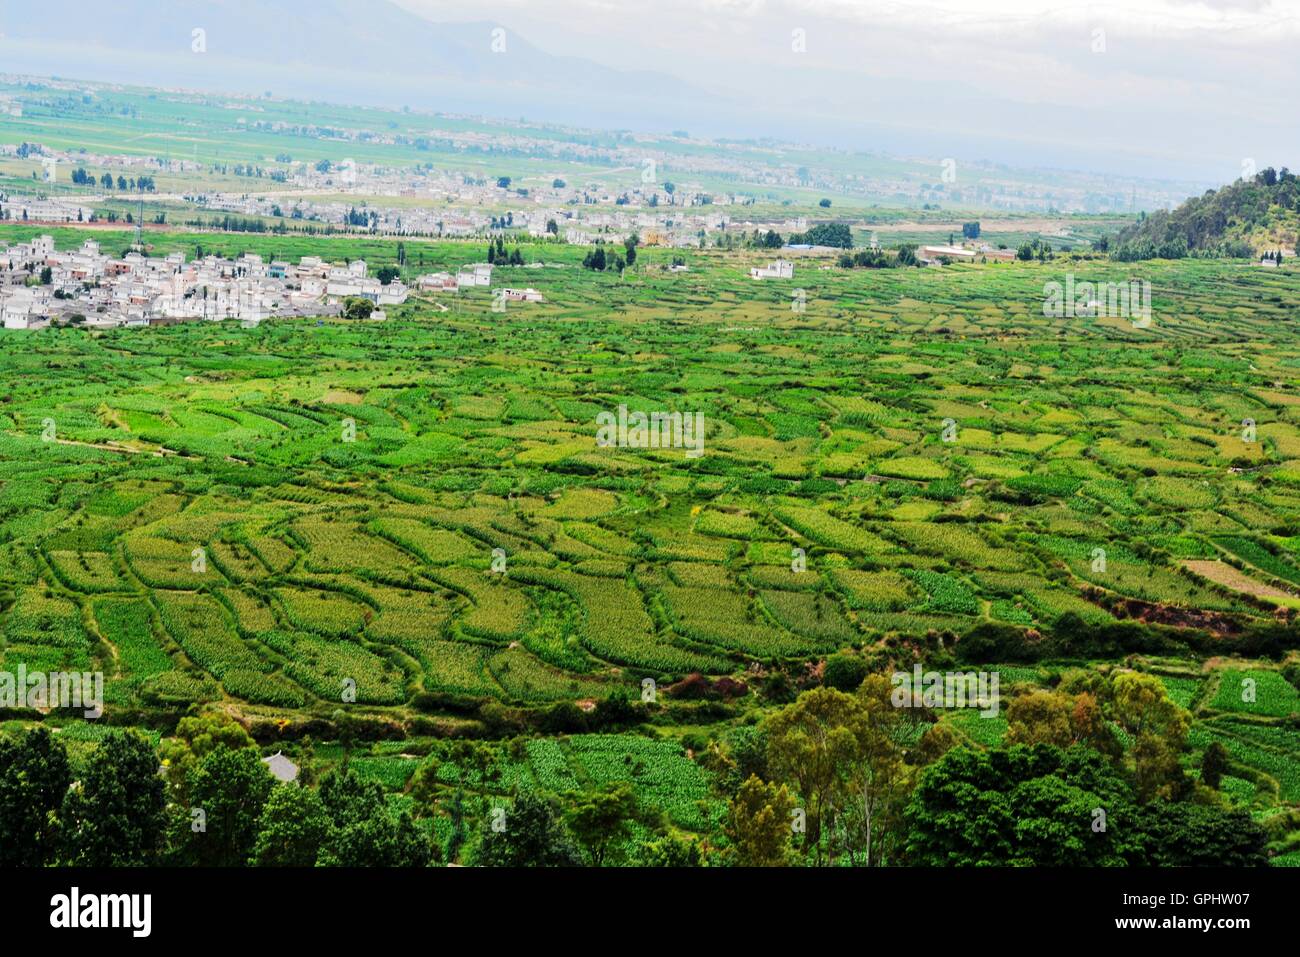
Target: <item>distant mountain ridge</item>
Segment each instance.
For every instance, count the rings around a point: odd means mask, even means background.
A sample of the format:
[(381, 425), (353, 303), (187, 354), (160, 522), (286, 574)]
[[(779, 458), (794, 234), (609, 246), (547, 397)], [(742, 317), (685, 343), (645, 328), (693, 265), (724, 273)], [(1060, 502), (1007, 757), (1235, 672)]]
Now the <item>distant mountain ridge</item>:
[(1242, 179), (1184, 202), (1172, 211), (1159, 210), (1121, 231), (1112, 243), (1112, 257), (1123, 261), (1156, 258), (1179, 258), (1189, 255), (1226, 255), (1244, 257), (1283, 250), (1288, 254), (1300, 254), (1300, 179), (1284, 167), (1280, 172), (1269, 167), (1248, 179)]
[[(449, 109), (474, 106), (474, 96), (501, 107), (506, 115), (531, 114), (543, 96), (651, 97), (701, 96), (686, 83), (664, 74), (616, 70), (584, 59), (549, 55), (502, 25), (485, 22), (436, 24), (383, 0), (122, 0), (103, 6), (88, 5), (84, 0), (0, 0), (0, 30), (29, 71), (37, 60), (49, 74), (100, 80), (89, 64), (114, 63), (117, 81), (174, 87), (223, 79), (228, 90), (237, 84), (282, 90), (298, 76), (304, 89), (326, 89), (321, 82), (333, 71), (337, 82), (330, 92), (348, 88), (344, 73), (360, 75), (358, 82), (382, 89), (392, 103), (427, 103), (442, 98)], [(202, 44), (195, 44), (195, 30), (202, 30)]]

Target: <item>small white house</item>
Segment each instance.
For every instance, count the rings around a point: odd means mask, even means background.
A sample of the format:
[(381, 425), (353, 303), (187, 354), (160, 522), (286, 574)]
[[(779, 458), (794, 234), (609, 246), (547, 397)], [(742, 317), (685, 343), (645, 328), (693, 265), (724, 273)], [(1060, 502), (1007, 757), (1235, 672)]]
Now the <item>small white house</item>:
[(777, 260), (764, 267), (753, 267), (750, 271), (751, 278), (758, 280), (767, 278), (788, 279), (793, 278), (794, 266), (792, 262), (785, 260)]
[(975, 250), (957, 246), (943, 245), (924, 245), (917, 252), (917, 257), (925, 261), (938, 261), (942, 258), (961, 261), (974, 261), (980, 253)]
[(399, 305), (405, 303), (409, 293), (408, 287), (398, 280), (393, 280), (389, 285), (380, 285), (376, 301), (377, 305)]
[(456, 285), (458, 289), (477, 287), (487, 287), (491, 285), (492, 264), (475, 264), (462, 267), (456, 277)]
[(278, 751), (273, 755), (262, 759), (263, 764), (267, 764), (272, 775), (278, 780), (285, 783), (293, 782), (297, 778), (299, 770), (297, 765)]
[(544, 298), (541, 292), (531, 287), (522, 289), (512, 288), (504, 288), (500, 290), (503, 296), (506, 301), (532, 302), (543, 302)]

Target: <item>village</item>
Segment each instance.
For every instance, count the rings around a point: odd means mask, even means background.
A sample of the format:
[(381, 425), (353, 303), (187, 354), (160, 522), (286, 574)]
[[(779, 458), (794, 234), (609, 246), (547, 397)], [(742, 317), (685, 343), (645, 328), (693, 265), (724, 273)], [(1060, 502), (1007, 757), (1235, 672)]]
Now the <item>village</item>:
[[(404, 304), (412, 291), (398, 278), (370, 276), (366, 262), (358, 259), (343, 265), (331, 264), (316, 256), (303, 256), (296, 265), (247, 252), (234, 260), (211, 255), (187, 262), (184, 254), (176, 251), (164, 257), (150, 257), (133, 250), (117, 260), (103, 253), (98, 240), (88, 239), (75, 249), (60, 252), (47, 234), (24, 244), (0, 245), (0, 317), (6, 330), (40, 329), (52, 323), (76, 324), (91, 328), (162, 325), (188, 321), (238, 320), (254, 324), (269, 318), (356, 315), (356, 310), (344, 310), (349, 301), (370, 302), (369, 319), (385, 319), (386, 307)], [(453, 273), (435, 273), (418, 278), (420, 291), (457, 294), (466, 289), (491, 287), (493, 266), (473, 263)], [(536, 289), (492, 289), (493, 298), (502, 302), (541, 302), (544, 298)]]

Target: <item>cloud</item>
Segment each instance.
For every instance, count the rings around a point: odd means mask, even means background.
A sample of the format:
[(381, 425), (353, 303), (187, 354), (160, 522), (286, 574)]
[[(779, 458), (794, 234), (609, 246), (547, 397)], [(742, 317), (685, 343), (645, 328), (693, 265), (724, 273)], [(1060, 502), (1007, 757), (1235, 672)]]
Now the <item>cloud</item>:
[[(972, 130), (1016, 144), (1059, 135), (1059, 156), (1068, 158), (1076, 130), (1085, 129), (1090, 148), (1114, 153), (1122, 166), (1139, 154), (1158, 162), (1175, 155), (1209, 173), (1249, 155), (1300, 166), (1300, 134), (1290, 99), (1300, 77), (1295, 51), (1300, 35), (1300, 0), (979, 0), (549, 0), (477, 0), (472, 16), (497, 18), (551, 52), (588, 57), (618, 68), (654, 69), (679, 76), (732, 102), (752, 102), (759, 117), (751, 133), (813, 133), (811, 120), (838, 121), (848, 146), (872, 142), (892, 151), (919, 142), (914, 136), (889, 136), (886, 129), (929, 129), (927, 140), (973, 139)], [(431, 19), (464, 19), (464, 6), (451, 0), (398, 0)], [(805, 31), (806, 53), (792, 51), (791, 30)]]

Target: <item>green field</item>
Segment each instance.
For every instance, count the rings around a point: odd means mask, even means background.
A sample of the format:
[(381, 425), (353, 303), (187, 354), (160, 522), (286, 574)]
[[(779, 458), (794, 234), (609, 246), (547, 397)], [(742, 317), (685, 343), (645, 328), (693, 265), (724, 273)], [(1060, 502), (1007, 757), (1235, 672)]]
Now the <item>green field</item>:
[[(581, 250), (539, 244), (525, 256), (543, 268), (501, 267), (502, 284), (538, 286), (548, 301), (493, 312), (487, 291), (443, 303), (414, 299), (381, 323), (300, 320), (88, 332), (70, 328), (0, 334), (0, 668), (103, 670), (108, 712), (165, 729), (194, 704), (236, 714), (267, 745), (315, 736), (320, 767), (349, 720), (395, 739), (355, 751), (354, 770), (406, 801), (422, 755), (465, 732), (497, 743), (495, 784), (468, 787), (450, 754), (438, 766), (440, 794), (464, 791), (485, 809), (531, 787), (555, 793), (629, 783), (666, 816), (666, 832), (708, 839), (723, 812), (708, 769), (685, 755), (771, 714), (829, 655), (846, 650), (878, 671), (919, 658), (1005, 666), (1004, 695), (1026, 694), (1069, 663), (1105, 670), (1118, 663), (1163, 674), (1170, 697), (1193, 714), (1188, 766), (1215, 740), (1235, 761), (1225, 792), (1260, 816), (1300, 805), (1294, 725), (1298, 696), (1278, 664), (1299, 642), (1284, 600), (1253, 596), (1241, 581), (1291, 589), (1300, 577), (1300, 350), (1295, 335), (1300, 273), (1205, 260), (1120, 265), (1087, 261), (848, 271), (801, 259), (794, 281), (750, 281), (751, 255), (692, 251), (689, 272), (667, 273), (668, 252), (648, 249), (622, 278), (580, 269)], [(1043, 286), (1068, 268), (1092, 280), (1150, 279), (1155, 321), (1044, 318)], [(175, 249), (393, 261), (395, 243), (157, 232), (153, 253)], [(704, 450), (599, 446), (596, 416), (622, 406), (646, 412), (702, 412)], [(580, 734), (592, 703), (623, 695), (639, 701), (648, 678), (660, 692), (645, 716), (654, 734)], [(481, 260), (476, 243), (418, 243), (410, 274)], [(743, 691), (706, 707), (669, 688), (693, 673), (736, 681)], [(969, 748), (998, 748), (1007, 727), (966, 714), (945, 722)], [(806, 289), (806, 311), (791, 310), (792, 288)], [(444, 811), (427, 824), (446, 843)]]

